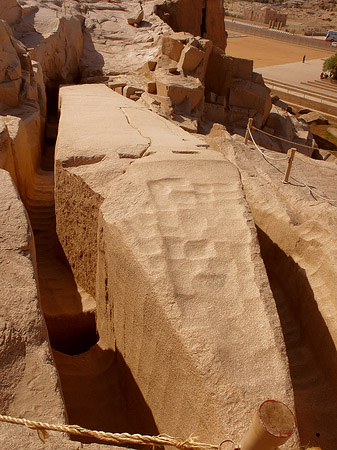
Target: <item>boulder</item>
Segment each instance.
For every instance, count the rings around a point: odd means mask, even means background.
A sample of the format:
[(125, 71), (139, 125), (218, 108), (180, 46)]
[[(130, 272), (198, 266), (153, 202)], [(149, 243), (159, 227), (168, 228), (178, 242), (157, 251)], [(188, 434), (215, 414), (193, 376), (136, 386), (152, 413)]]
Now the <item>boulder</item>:
[[(297, 120), (296, 117), (290, 114), (285, 110), (274, 105), (272, 105), (271, 112), (266, 123), (267, 127), (273, 129), (275, 136), (283, 137), (291, 142), (286, 142), (279, 140), (279, 148), (286, 153), (289, 148), (294, 147), (300, 152), (309, 156), (311, 156), (315, 143), (308, 124), (303, 121)], [(298, 145), (295, 144), (304, 144), (304, 146)]]
[(283, 109), (287, 112), (289, 107), (287, 103), (279, 99), (278, 101), (272, 103), (274, 104), (278, 107)]
[(185, 74), (188, 74), (192, 72), (196, 69), (203, 59), (206, 54), (193, 45), (190, 44), (185, 46), (181, 53), (181, 54), (177, 68)]
[(293, 139), (294, 135), (294, 131), (293, 126), (288, 113), (283, 109), (273, 105), (272, 107), (266, 123), (267, 127), (268, 127), (274, 130), (276, 136), (281, 136), (289, 140)]
[(170, 98), (152, 94), (145, 91), (141, 96), (140, 100), (138, 100), (138, 104), (142, 104), (155, 113), (168, 119), (171, 117), (173, 110), (172, 102)]
[(327, 129), (328, 133), (329, 133), (335, 138), (337, 138), (337, 129), (333, 127), (330, 127)]
[(271, 99), (269, 94), (269, 90), (265, 86), (258, 84), (252, 82), (247, 80), (240, 80), (232, 82), (230, 88), (229, 101), (229, 105), (243, 108), (254, 109), (262, 115), (262, 125), (264, 125), (267, 119), (272, 106)]
[(302, 114), (298, 117), (299, 119), (304, 121), (309, 124), (313, 123), (314, 122), (318, 125), (323, 125), (321, 124), (328, 125), (329, 123), (328, 119), (327, 119), (320, 114), (316, 112), (310, 112), (308, 113)]
[(140, 3), (132, 9), (128, 14), (127, 19), (128, 24), (134, 26), (138, 26), (143, 19), (144, 17), (144, 12), (141, 3)]
[(170, 77), (165, 78), (167, 79), (157, 80), (157, 93), (161, 96), (170, 98), (173, 106), (182, 105), (185, 101), (186, 105), (185, 113), (190, 114), (194, 109), (202, 104), (204, 99), (204, 88), (198, 80), (194, 80), (193, 82), (177, 83), (170, 79)]
[(180, 126), (183, 130), (187, 131), (190, 133), (197, 133), (198, 131), (198, 120), (193, 117), (186, 115), (181, 114), (173, 113), (172, 118), (176, 124)]
[(180, 39), (176, 39), (174, 36), (168, 35), (164, 35), (162, 38), (161, 49), (163, 54), (167, 56), (171, 59), (177, 62), (179, 61), (182, 52), (185, 46), (181, 43)]

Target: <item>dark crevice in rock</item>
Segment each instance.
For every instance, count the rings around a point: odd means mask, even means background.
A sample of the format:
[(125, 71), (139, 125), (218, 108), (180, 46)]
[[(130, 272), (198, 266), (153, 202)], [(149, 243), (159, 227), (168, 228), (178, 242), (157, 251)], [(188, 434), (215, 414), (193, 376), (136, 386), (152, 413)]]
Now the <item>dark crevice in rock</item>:
[[(57, 237), (54, 198), (54, 151), (58, 129), (58, 83), (48, 87), (48, 112), (45, 131), (45, 146), (42, 152), (41, 165), (32, 191), (34, 195), (29, 200), (27, 207), (34, 234), (36, 249), (40, 297), (56, 365), (60, 378), (69, 423), (92, 429), (115, 432), (124, 432), (150, 434), (159, 434), (150, 409), (146, 403), (130, 371), (121, 356), (112, 351), (101, 348), (96, 327), (96, 308), (95, 299), (81, 288), (75, 281), (70, 264)], [(96, 160), (84, 160), (80, 158), (65, 166), (72, 167), (81, 164), (91, 164), (101, 161), (103, 157), (99, 156)], [(100, 442), (93, 439), (72, 436), (71, 439), (85, 443)]]
[(265, 265), (278, 312), (285, 341), (291, 377), (293, 386), (298, 429), (302, 443), (320, 446), (324, 448), (333, 448), (331, 440), (331, 431), (337, 419), (337, 408), (334, 400), (336, 396), (336, 371), (334, 367), (337, 361), (336, 350), (329, 332), (317, 306), (314, 293), (310, 285), (305, 272), (292, 258), (284, 253), (262, 230), (258, 228), (258, 236), (261, 248), (261, 252)]

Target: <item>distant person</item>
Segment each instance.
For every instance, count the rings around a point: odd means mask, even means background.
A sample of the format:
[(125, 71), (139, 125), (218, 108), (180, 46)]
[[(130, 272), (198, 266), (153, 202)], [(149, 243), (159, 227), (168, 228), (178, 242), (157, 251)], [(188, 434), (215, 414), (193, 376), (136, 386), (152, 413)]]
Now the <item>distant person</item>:
[(324, 72), (321, 72), (320, 77), (320, 79), (324, 79)]
[(304, 54), (302, 61), (302, 63), (305, 63), (306, 54), (305, 56)]

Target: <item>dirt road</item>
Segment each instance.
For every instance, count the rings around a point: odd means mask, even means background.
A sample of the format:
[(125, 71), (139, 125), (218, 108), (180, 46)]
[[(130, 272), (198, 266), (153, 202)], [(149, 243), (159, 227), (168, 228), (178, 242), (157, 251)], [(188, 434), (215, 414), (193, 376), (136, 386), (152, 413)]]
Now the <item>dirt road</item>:
[(284, 64), (295, 62), (301, 62), (304, 55), (306, 55), (306, 61), (322, 58), (329, 58), (333, 53), (306, 47), (287, 43), (275, 40), (263, 38), (245, 34), (241, 34), (230, 31), (228, 34), (226, 53), (229, 56), (248, 59), (252, 59), (254, 62), (254, 69), (262, 67)]

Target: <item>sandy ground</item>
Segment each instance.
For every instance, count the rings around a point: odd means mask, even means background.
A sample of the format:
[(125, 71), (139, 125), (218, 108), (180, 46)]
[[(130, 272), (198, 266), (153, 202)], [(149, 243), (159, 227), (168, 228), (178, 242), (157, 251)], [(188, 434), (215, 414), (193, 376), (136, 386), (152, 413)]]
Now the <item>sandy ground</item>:
[(235, 33), (230, 31), (228, 34), (228, 38), (226, 52), (227, 55), (240, 58), (251, 59), (254, 61), (254, 69), (262, 67), (286, 64), (297, 62), (302, 62), (303, 55), (306, 55), (306, 61), (308, 61), (322, 58), (325, 59), (331, 56), (333, 53), (320, 50), (286, 43), (275, 40), (267, 39), (250, 35)]
[[(280, 65), (268, 66), (264, 66), (256, 69), (257, 72), (261, 73), (264, 77), (288, 83), (300, 85), (302, 81), (312, 81), (319, 80), (319, 76), (322, 70), (322, 66), (325, 58), (320, 58), (318, 59), (314, 59), (306, 60), (304, 64), (300, 61)], [(314, 89), (318, 92), (318, 86)], [(326, 85), (323, 85), (323, 91)]]

